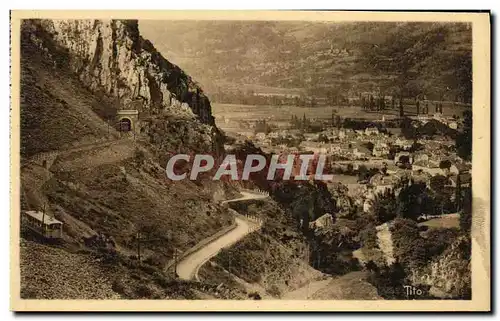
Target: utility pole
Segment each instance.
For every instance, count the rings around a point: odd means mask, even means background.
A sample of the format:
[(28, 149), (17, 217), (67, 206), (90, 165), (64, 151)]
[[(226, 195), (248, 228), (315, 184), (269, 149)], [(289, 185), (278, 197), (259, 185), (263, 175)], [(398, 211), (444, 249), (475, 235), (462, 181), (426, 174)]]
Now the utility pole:
[(44, 220), (45, 218), (46, 204), (45, 202), (43, 206), (42, 217), (42, 227), (41, 225), (42, 231), (42, 235), (45, 236), (45, 225)]
[(137, 256), (139, 264), (141, 263), (140, 248), (141, 238), (140, 240), (141, 235), (140, 237), (140, 232), (137, 232), (136, 236), (137, 240)]
[(140, 231), (139, 233), (138, 231), (136, 235), (137, 247), (137, 256), (139, 264), (141, 263), (141, 242), (148, 242), (160, 240), (161, 239), (148, 239), (142, 238)]
[(177, 277), (177, 271), (176, 273), (177, 265), (177, 250), (178, 249), (174, 248), (174, 279), (178, 278)]

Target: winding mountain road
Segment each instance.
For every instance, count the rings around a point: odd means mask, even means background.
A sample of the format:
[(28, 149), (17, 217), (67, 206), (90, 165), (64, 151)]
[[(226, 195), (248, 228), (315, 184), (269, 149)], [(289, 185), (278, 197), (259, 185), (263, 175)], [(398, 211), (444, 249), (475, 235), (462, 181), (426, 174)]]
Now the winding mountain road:
[[(236, 227), (225, 234), (213, 240), (204, 246), (185, 257), (179, 261), (176, 267), (176, 272), (180, 278), (186, 280), (197, 279), (198, 270), (209, 260), (217, 254), (223, 248), (231, 246), (248, 234), (252, 232), (257, 227), (258, 223), (253, 222), (242, 217), (235, 217)], [(242, 197), (230, 200), (223, 201), (222, 204), (233, 202), (255, 199), (263, 199), (268, 197), (268, 195), (262, 194), (257, 194), (246, 192), (241, 192)]]

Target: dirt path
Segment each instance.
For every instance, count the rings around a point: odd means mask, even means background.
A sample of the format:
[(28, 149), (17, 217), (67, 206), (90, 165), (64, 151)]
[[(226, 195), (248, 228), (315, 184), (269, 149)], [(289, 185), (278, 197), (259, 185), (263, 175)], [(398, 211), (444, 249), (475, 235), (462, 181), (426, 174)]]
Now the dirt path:
[(393, 252), (393, 246), (391, 233), (389, 227), (388, 223), (384, 223), (384, 224), (377, 226), (377, 239), (379, 248), (380, 248), (384, 255), (385, 260), (388, 265), (392, 265), (395, 261), (395, 260)]
[[(188, 280), (195, 278), (201, 266), (217, 254), (222, 249), (232, 245), (254, 230), (255, 230), (255, 223), (252, 222), (241, 217), (236, 217), (235, 220), (237, 226), (234, 229), (214, 240), (198, 250), (190, 254), (184, 258), (177, 264), (176, 271), (180, 278)], [(224, 201), (222, 203), (226, 203), (252, 199), (262, 199), (268, 197), (268, 195), (262, 194), (254, 194), (247, 192), (241, 192), (242, 197), (235, 199)]]
[(317, 281), (313, 281), (306, 285), (294, 291), (284, 294), (280, 299), (291, 300), (305, 300), (309, 299), (318, 300), (380, 300), (383, 298), (379, 296), (375, 287), (366, 281), (367, 273), (360, 271), (354, 271), (338, 277), (330, 277), (326, 279)]
[(221, 202), (221, 204), (225, 204), (227, 203), (241, 201), (245, 200), (258, 199), (263, 199), (268, 197), (268, 195), (266, 194), (256, 194), (248, 192), (242, 191), (239, 193), (243, 195), (244, 196), (235, 199), (227, 200)]
[(299, 300), (312, 299), (313, 295), (317, 292), (325, 287), (333, 281), (330, 277), (329, 279), (317, 281), (313, 281), (309, 283), (305, 286), (293, 291), (287, 293), (282, 296), (281, 299), (288, 300)]

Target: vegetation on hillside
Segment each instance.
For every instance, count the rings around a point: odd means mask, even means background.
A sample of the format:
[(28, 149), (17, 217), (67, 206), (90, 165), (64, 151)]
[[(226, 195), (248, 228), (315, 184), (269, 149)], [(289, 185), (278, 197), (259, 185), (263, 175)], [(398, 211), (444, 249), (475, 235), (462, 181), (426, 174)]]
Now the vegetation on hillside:
[[(265, 87), (256, 89), (254, 85), (288, 88), (301, 99), (306, 96), (320, 96), (332, 103), (341, 101), (340, 97), (361, 92), (380, 90), (388, 95), (408, 97), (424, 94), (429, 98), (471, 102), (471, 57), (472, 35), (470, 26), (464, 23), (385, 22), (351, 22), (335, 23), (250, 21), (207, 21), (163, 23), (148, 21), (140, 21), (139, 28), (149, 38), (153, 39), (161, 52), (187, 70), (202, 82), (210, 97), (216, 101), (231, 92), (233, 98), (237, 96), (253, 99), (253, 92), (266, 92)], [(170, 37), (161, 37), (167, 31)]]

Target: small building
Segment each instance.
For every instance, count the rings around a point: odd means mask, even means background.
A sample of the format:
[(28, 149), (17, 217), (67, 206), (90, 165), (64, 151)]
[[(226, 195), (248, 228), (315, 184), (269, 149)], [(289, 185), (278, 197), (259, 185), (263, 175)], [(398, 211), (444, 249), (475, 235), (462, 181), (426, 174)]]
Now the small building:
[(355, 132), (358, 136), (362, 136), (366, 133), (362, 130), (355, 130)]
[(261, 132), (257, 133), (256, 132), (255, 138), (256, 136), (256, 139), (260, 140), (264, 140), (266, 138), (266, 134)]
[(366, 156), (365, 152), (359, 151), (358, 148), (354, 148), (352, 153), (355, 158), (365, 158)]
[(458, 129), (458, 123), (455, 121), (450, 121), (448, 124), (448, 126), (452, 129)]
[(53, 217), (47, 215), (40, 211), (23, 211), (21, 214), (22, 225), (44, 237), (50, 239), (57, 239), (62, 237), (62, 225), (64, 224)]
[(414, 156), (414, 163), (420, 163), (420, 162), (424, 163), (428, 163), (429, 161), (429, 156), (427, 154), (423, 153), (415, 153)]
[(376, 143), (374, 147), (372, 153), (373, 156), (378, 157), (384, 157), (388, 155), (389, 155), (390, 151), (388, 146), (384, 143)]
[(365, 129), (365, 134), (368, 135), (378, 135), (379, 133), (379, 131), (377, 127), (369, 127)]

